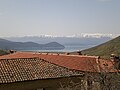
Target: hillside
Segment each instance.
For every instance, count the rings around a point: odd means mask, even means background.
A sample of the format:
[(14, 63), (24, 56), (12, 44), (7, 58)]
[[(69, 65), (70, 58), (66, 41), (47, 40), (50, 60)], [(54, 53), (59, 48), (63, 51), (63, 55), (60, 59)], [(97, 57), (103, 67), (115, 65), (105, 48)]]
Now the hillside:
[(19, 50), (54, 50), (52, 49), (57, 50), (64, 49), (64, 46), (56, 42), (52, 42), (45, 44), (40, 44), (32, 42), (13, 42), (8, 40), (2, 39), (0, 39), (0, 48), (4, 50), (10, 50), (8, 49)]
[(0, 55), (4, 55), (9, 53), (8, 52), (3, 50), (0, 50)]
[(83, 54), (91, 55), (95, 55), (102, 56), (103, 58), (107, 58), (111, 56), (110, 55), (113, 53), (120, 56), (120, 36), (118, 37), (113, 39), (107, 42), (97, 46), (87, 49), (82, 51)]

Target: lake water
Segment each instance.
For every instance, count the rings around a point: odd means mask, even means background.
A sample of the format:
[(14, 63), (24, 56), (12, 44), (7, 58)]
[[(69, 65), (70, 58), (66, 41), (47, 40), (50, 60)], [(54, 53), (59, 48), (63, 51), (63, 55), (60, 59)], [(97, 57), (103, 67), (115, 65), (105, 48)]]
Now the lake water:
[[(96, 45), (65, 45), (65, 48), (61, 50), (28, 50), (26, 51), (30, 51), (43, 52), (71, 52), (79, 50), (83, 50), (94, 46)], [(24, 51), (24, 50), (23, 49), (23, 51)]]

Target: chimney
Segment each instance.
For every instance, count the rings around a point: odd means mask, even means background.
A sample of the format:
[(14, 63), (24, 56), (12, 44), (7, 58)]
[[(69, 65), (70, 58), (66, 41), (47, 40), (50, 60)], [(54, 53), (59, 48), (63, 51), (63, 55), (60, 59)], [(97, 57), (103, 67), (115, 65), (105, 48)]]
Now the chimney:
[(78, 55), (82, 55), (81, 51), (79, 50), (77, 51)]
[(120, 60), (119, 56), (115, 56), (115, 54), (111, 54), (111, 59), (114, 63), (114, 67), (115, 69), (120, 70)]
[(11, 54), (15, 52), (14, 50), (9, 50), (9, 51)]
[(65, 55), (70, 55), (70, 53), (66, 52)]

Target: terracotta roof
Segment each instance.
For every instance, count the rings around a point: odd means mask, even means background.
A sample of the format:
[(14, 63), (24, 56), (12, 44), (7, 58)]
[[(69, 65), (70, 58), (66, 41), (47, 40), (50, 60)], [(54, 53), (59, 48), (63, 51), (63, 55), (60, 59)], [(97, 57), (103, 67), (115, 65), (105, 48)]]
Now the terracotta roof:
[(38, 57), (47, 61), (51, 63), (53, 63), (61, 66), (66, 67), (70, 69), (72, 69), (84, 71), (96, 72), (97, 70), (96, 71), (97, 67), (96, 62), (96, 57), (79, 56), (77, 55), (78, 56), (74, 55), (56, 55), (58, 54), (53, 55), (49, 54), (49, 55), (45, 53), (41, 53), (43, 54), (39, 53), (25, 52), (18, 52), (13, 54), (1, 56), (0, 59), (4, 59), (19, 58), (29, 58)]
[(32, 80), (41, 79), (56, 78), (64, 77), (75, 76), (79, 76), (83, 75), (83, 74), (77, 71), (68, 69), (54, 64), (52, 64), (42, 59), (36, 58), (19, 58), (21, 59), (17, 58), (19, 59), (1, 59), (0, 62), (0, 83), (7, 83), (21, 81)]
[[(108, 72), (116, 72), (116, 71), (113, 66), (113, 62), (111, 61), (104, 60), (102, 59), (98, 59), (98, 57), (94, 56), (90, 56), (74, 55), (66, 55), (62, 54), (60, 55), (56, 54), (42, 53), (26, 52), (18, 52), (13, 54), (1, 56), (0, 58), (3, 59), (19, 58), (27, 58), (40, 57), (38, 58), (43, 59), (51, 63), (64, 67), (71, 69), (82, 71), (85, 72), (83, 71), (87, 72), (85, 71), (90, 72), (98, 72), (105, 71), (107, 66), (108, 69), (109, 69)], [(109, 64), (106, 66), (104, 63), (105, 63)]]

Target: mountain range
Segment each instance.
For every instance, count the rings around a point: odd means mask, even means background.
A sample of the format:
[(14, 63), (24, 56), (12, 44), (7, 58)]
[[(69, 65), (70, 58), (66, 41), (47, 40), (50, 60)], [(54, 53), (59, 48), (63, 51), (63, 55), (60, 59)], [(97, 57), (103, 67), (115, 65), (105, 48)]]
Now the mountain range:
[[(33, 36), (17, 37), (9, 37), (5, 38), (5, 39), (16, 42), (29, 42), (27, 41), (31, 42), (34, 42), (40, 44), (45, 44), (51, 42), (57, 42), (65, 46), (65, 47), (70, 46), (83, 46), (83, 45), (85, 46), (90, 45), (88, 46), (93, 46), (98, 45), (107, 41), (111, 40), (113, 37), (113, 35), (111, 34), (80, 34), (80, 35), (64, 36), (57, 36), (47, 35)], [(82, 47), (81, 49), (83, 49)]]
[(0, 48), (6, 50), (11, 50), (9, 49), (18, 50), (60, 50), (66, 48), (64, 46), (56, 42), (52, 42), (45, 44), (40, 44), (33, 42), (15, 42), (4, 39), (0, 39)]
[[(114, 55), (120, 56), (120, 36), (119, 36), (115, 38), (103, 43), (99, 45), (97, 45), (88, 49), (82, 50), (82, 54), (93, 55), (99, 56), (103, 58), (109, 58), (111, 54), (116, 54)], [(23, 42), (25, 43), (21, 42), (14, 42), (3, 39), (0, 39), (0, 47), (4, 47), (4, 49), (9, 46), (9, 47), (13, 48), (15, 45), (15, 47), (19, 47), (20, 48), (19, 46), (21, 45), (22, 47), (27, 48), (28, 48), (28, 49), (33, 47), (34, 45), (34, 47), (38, 46), (42, 46), (40, 45), (42, 44), (32, 43), (34, 42)], [(43, 44), (42, 45), (44, 45), (44, 47), (49, 47), (50, 46), (55, 47), (60, 46), (58, 47), (64, 48), (64, 46), (56, 42), (51, 42), (53, 43)], [(6, 52), (2, 50), (0, 50), (0, 54), (5, 54)], [(74, 54), (77, 52), (72, 52), (70, 53)]]

